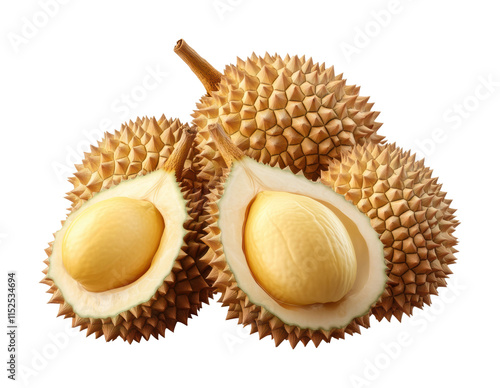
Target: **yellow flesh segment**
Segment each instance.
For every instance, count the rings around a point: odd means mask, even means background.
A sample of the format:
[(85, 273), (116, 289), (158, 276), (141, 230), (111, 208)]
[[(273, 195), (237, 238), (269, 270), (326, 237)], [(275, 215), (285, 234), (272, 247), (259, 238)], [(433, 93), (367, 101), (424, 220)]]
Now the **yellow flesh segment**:
[(347, 230), (337, 216), (323, 204), (309, 197), (285, 192), (273, 191), (265, 191), (258, 193), (249, 210), (244, 231), (244, 243), (247, 262), (258, 283), (275, 299), (288, 304), (301, 305), (335, 302), (341, 299), (353, 286), (357, 272), (355, 251)]
[(162, 215), (150, 201), (121, 197), (114, 197), (99, 202), (91, 206), (84, 211), (74, 220), (65, 233), (62, 248), (62, 257), (64, 266), (67, 272), (86, 289), (93, 292), (101, 292), (124, 286), (133, 282), (139, 278), (148, 270), (159, 245), (165, 226)]

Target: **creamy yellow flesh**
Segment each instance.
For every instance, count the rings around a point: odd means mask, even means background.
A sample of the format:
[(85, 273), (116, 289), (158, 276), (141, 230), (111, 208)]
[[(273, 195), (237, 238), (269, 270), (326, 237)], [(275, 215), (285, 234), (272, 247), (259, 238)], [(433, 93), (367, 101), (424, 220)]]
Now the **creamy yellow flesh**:
[(89, 207), (75, 219), (65, 233), (62, 248), (63, 263), (68, 273), (86, 289), (95, 292), (101, 292), (124, 286), (133, 282), (143, 275), (149, 268), (159, 245), (164, 229), (165, 224), (162, 215), (154, 205), (149, 201), (123, 197), (115, 197), (97, 203)]
[(250, 207), (245, 227), (244, 243), (247, 262), (258, 283), (275, 299), (288, 304), (301, 305), (335, 302), (343, 298), (353, 286), (356, 276), (356, 258), (355, 251), (348, 232), (338, 217), (331, 210), (321, 203), (309, 197), (280, 191), (261, 191), (255, 198)]

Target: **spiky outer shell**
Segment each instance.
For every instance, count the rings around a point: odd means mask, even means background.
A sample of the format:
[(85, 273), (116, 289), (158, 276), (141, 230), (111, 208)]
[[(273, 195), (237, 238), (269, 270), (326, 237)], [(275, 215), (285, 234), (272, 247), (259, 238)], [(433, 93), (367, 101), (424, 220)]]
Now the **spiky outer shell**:
[(360, 327), (369, 328), (369, 314), (354, 319), (344, 328), (325, 330), (317, 330), (305, 329), (287, 324), (261, 306), (252, 303), (248, 295), (238, 287), (236, 280), (227, 263), (221, 241), (221, 231), (218, 226), (219, 212), (217, 203), (224, 192), (224, 184), (229, 174), (229, 169), (224, 169), (220, 178), (215, 186), (207, 197), (207, 211), (209, 215), (207, 233), (203, 240), (210, 248), (201, 260), (212, 268), (208, 279), (221, 294), (219, 302), (228, 307), (227, 319), (238, 319), (238, 324), (251, 325), (251, 333), (258, 332), (260, 339), (270, 335), (274, 340), (276, 347), (286, 339), (294, 349), (299, 341), (305, 345), (311, 340), (317, 348), (322, 341), (330, 342), (332, 338), (339, 339), (344, 337), (346, 333), (351, 335), (355, 333), (360, 333)]
[(373, 228), (379, 233), (388, 267), (388, 284), (379, 302), (373, 307), (372, 312), (379, 321), (385, 317), (389, 321), (393, 315), (400, 321), (404, 314), (411, 315), (414, 307), (422, 308), (424, 304), (430, 305), (432, 293), (437, 295), (437, 288), (446, 286), (446, 279), (451, 272), (448, 265), (455, 262), (456, 245), (457, 240), (452, 234), (458, 224), (454, 214), (455, 210), (450, 208), (451, 200), (445, 198), (446, 193), (441, 190), (442, 185), (437, 183), (437, 178), (432, 177), (432, 170), (424, 166), (423, 160), (415, 162), (415, 155), (404, 151), (393, 144), (383, 145), (369, 144), (355, 147), (351, 154), (343, 156), (341, 161), (336, 160), (332, 161), (328, 170), (322, 173), (322, 182), (330, 186), (338, 193), (342, 194), (370, 218)]
[(376, 133), (382, 123), (374, 122), (379, 113), (371, 110), (373, 103), (368, 103), (369, 97), (359, 97), (359, 87), (347, 85), (341, 74), (335, 75), (333, 67), (326, 69), (324, 64), (315, 63), (309, 58), (271, 56), (267, 54), (262, 58), (254, 54), (245, 61), (238, 58), (237, 64), (226, 67), (217, 91), (211, 92), (211, 96), (202, 97), (193, 115), (195, 124), (200, 128), (201, 146), (206, 157), (200, 178), (205, 179), (218, 175), (225, 164), (210, 139), (206, 128), (208, 124), (219, 121), (236, 145), (249, 156), (263, 163), (288, 167), (295, 173), (302, 171), (308, 179), (317, 180), (332, 158), (339, 158), (342, 152), (349, 151), (357, 144), (363, 144), (368, 141), (378, 143), (384, 138)]
[[(49, 302), (59, 304), (58, 316), (72, 319), (72, 325), (86, 331), (88, 336), (95, 332), (96, 338), (103, 336), (107, 342), (120, 337), (130, 343), (164, 335), (166, 329), (173, 331), (178, 321), (186, 325), (188, 319), (193, 315), (212, 297), (213, 289), (206, 281), (210, 268), (198, 260), (208, 250), (201, 240), (205, 223), (202, 214), (207, 187), (196, 179), (197, 171), (192, 161), (198, 152), (194, 146), (186, 159), (180, 183), (182, 192), (187, 204), (189, 217), (183, 226), (187, 231), (181, 251), (169, 275), (150, 300), (118, 315), (104, 319), (79, 317), (64, 299), (62, 293), (50, 278), (46, 276), (41, 282), (50, 286), (48, 292), (53, 294)], [(118, 184), (123, 180), (146, 174), (162, 167), (172, 152), (182, 133), (182, 125), (178, 119), (172, 120), (162, 116), (158, 121), (154, 118), (144, 118), (122, 125), (121, 130), (114, 133), (105, 133), (104, 138), (86, 154), (81, 164), (76, 165), (77, 172), (68, 180), (75, 186), (66, 197), (72, 202), (71, 211), (78, 209), (82, 203), (91, 198), (94, 194)], [(52, 252), (52, 242), (46, 250), (48, 257)], [(46, 259), (47, 268), (43, 271), (47, 275), (50, 259)]]

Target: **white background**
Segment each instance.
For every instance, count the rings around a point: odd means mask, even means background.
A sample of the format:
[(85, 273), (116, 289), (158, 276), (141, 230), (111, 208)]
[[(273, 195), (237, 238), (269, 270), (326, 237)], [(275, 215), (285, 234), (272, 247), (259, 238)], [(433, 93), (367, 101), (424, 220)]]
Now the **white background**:
[[(8, 381), (3, 360), (0, 385), (41, 387), (134, 386), (188, 386), (381, 387), (496, 386), (498, 379), (498, 345), (499, 226), (498, 183), (500, 77), (499, 8), (494, 1), (308, 1), (202, 0), (192, 1), (67, 1), (44, 11), (44, 1), (27, 0), (20, 2), (2, 2), (0, 9), (0, 106), (1, 118), (0, 243), (1, 265), (0, 322), (6, 322), (7, 270), (18, 271), (18, 382)], [(198, 98), (204, 93), (203, 87), (171, 49), (181, 37), (219, 69), (254, 52), (307, 55), (344, 73), (349, 83), (361, 85), (361, 95), (370, 95), (384, 125), (379, 132), (402, 147), (419, 152), (444, 185), (461, 222), (455, 234), (461, 239), (450, 287), (433, 298), (433, 307), (397, 322), (372, 322), (372, 327), (355, 336), (315, 348), (312, 344), (292, 350), (286, 341), (277, 349), (269, 337), (261, 341), (233, 321), (225, 321), (226, 309), (213, 301), (185, 326), (180, 325), (163, 339), (129, 345), (119, 339), (110, 344), (70, 328), (71, 321), (56, 317), (57, 305), (46, 305), (49, 297), (41, 281), (45, 249), (70, 203), (62, 197), (72, 187), (66, 180), (93, 139), (100, 137), (107, 123), (111, 129), (137, 116), (167, 114), (187, 122)], [(150, 71), (159, 71), (156, 84), (141, 95), (142, 82)], [(7, 337), (3, 334), (0, 361), (7, 358)], [(128, 104), (122, 98), (132, 93), (137, 97)]]

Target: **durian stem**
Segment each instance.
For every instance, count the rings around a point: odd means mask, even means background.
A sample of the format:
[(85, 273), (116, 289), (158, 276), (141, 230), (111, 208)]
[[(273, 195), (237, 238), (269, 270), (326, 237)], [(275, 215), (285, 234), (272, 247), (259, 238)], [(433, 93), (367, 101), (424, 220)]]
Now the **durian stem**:
[(209, 94), (219, 89), (218, 86), (221, 80), (222, 74), (203, 58), (183, 40), (180, 39), (174, 48), (174, 52), (190, 67), (193, 72), (199, 79)]
[(174, 171), (177, 181), (180, 181), (185, 162), (197, 133), (197, 126), (190, 127), (187, 125), (185, 125), (181, 137), (174, 150), (163, 167), (166, 172)]
[(228, 166), (234, 161), (244, 159), (245, 155), (232, 141), (219, 123), (208, 124), (208, 130), (212, 138), (216, 144), (219, 151), (224, 160)]

